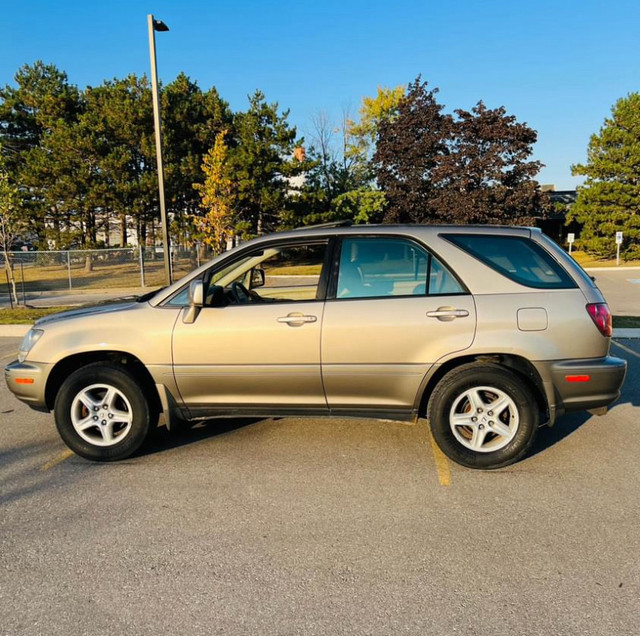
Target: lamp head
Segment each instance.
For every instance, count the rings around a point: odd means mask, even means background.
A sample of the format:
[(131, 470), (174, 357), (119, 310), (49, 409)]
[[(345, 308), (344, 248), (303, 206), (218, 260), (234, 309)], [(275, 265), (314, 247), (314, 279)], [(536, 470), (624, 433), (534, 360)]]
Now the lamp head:
[(160, 32), (164, 32), (169, 31), (169, 27), (162, 21), (153, 19), (153, 26), (154, 30)]

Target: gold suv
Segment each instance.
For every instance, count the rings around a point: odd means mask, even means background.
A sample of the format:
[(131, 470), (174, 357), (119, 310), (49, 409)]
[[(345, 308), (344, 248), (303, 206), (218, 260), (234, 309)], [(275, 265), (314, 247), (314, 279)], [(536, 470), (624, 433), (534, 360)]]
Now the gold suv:
[(499, 468), (525, 456), (540, 425), (549, 424), (566, 411), (585, 410), (601, 413), (619, 396), (627, 364), (609, 355), (612, 316), (597, 286), (571, 258), (537, 229), (475, 226), (350, 226), (339, 224), (276, 234), (255, 239), (220, 256), (169, 287), (126, 303), (69, 311), (39, 320), (24, 338), (18, 360), (5, 367), (6, 382), (16, 396), (34, 408), (54, 412), (59, 433), (69, 447), (84, 458), (105, 461), (122, 459), (137, 451), (163, 412), (168, 428), (216, 416), (334, 415), (409, 420), (427, 416), (436, 441), (451, 459), (471, 468)]

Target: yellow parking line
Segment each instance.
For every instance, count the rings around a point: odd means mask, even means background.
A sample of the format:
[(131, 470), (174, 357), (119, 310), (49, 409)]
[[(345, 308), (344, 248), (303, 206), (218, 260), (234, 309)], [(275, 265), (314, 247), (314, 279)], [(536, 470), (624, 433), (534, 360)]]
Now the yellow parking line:
[(73, 451), (66, 449), (58, 455), (43, 465), (40, 469), (40, 471), (45, 471), (50, 469), (61, 463), (73, 455)]
[(433, 453), (440, 485), (445, 486), (450, 486), (450, 472), (448, 460), (436, 443), (430, 430), (428, 430), (428, 436)]
[(614, 344), (622, 349), (628, 353), (629, 353), (634, 356), (640, 358), (640, 354), (633, 350), (621, 344), (614, 340), (613, 339), (613, 344)]
[(1, 356), (0, 355), (0, 360), (2, 360), (12, 358), (16, 358), (16, 360), (18, 356), (16, 352), (8, 354)]

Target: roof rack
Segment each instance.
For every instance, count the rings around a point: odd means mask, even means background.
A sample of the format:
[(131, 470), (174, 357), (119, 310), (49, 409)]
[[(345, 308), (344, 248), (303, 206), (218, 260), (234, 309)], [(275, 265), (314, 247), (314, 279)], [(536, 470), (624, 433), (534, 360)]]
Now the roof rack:
[(342, 220), (314, 225), (297, 227), (290, 231), (296, 231), (312, 229), (326, 228), (343, 227), (347, 227), (353, 225), (353, 221), (350, 219), (344, 219)]

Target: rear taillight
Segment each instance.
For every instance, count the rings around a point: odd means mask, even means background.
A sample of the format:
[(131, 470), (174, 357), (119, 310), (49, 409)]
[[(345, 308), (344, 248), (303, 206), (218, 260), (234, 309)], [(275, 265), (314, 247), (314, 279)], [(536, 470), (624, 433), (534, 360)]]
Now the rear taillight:
[(612, 334), (612, 316), (609, 308), (606, 303), (591, 303), (586, 305), (587, 310), (594, 323), (602, 334), (604, 336), (609, 338)]

